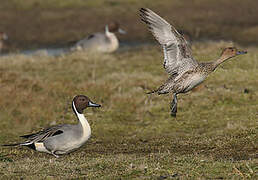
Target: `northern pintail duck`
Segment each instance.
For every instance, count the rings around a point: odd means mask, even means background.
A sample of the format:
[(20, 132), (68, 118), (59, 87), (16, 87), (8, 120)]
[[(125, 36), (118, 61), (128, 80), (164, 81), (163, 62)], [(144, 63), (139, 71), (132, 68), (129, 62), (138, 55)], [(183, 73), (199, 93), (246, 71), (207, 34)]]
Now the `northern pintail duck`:
[(113, 22), (105, 26), (105, 31), (103, 34), (102, 32), (96, 33), (90, 35), (86, 38), (79, 41), (71, 48), (72, 51), (77, 50), (81, 50), (97, 52), (105, 53), (109, 53), (113, 52), (118, 49), (119, 45), (119, 41), (115, 34), (117, 32), (122, 33), (120, 34), (125, 34), (126, 32), (120, 28), (119, 29), (119, 25), (117, 22)]
[(4, 48), (5, 46), (5, 42), (8, 38), (7, 34), (3, 32), (0, 32), (0, 54), (1, 52)]
[(198, 85), (204, 81), (207, 76), (211, 73), (222, 63), (229, 59), (238, 55), (245, 54), (248, 52), (246, 51), (239, 51), (234, 47), (230, 47), (226, 48), (222, 51), (221, 55), (217, 60), (210, 62), (197, 62), (193, 57), (190, 49), (184, 38), (175, 28), (162, 18), (158, 15), (149, 9), (141, 8), (140, 10), (140, 14), (142, 21), (146, 23), (149, 29), (158, 42), (161, 44), (163, 50), (164, 56), (164, 61), (163, 66), (165, 70), (169, 75), (168, 80), (157, 89), (148, 93), (153, 93), (162, 94), (173, 93), (173, 99), (171, 103), (171, 115), (175, 117), (177, 112), (177, 94), (181, 93), (185, 93), (191, 90)]
[(20, 136), (29, 140), (21, 143), (3, 145), (6, 146), (26, 146), (33, 149), (37, 151), (49, 153), (57, 157), (60, 155), (68, 153), (77, 149), (83, 145), (90, 137), (91, 133), (91, 129), (89, 124), (82, 111), (88, 107), (100, 107), (101, 105), (92, 102), (87, 96), (81, 95), (77, 95), (72, 102), (72, 108), (76, 116), (80, 123), (74, 125), (70, 124), (66, 124), (53, 126), (45, 129), (36, 133)]

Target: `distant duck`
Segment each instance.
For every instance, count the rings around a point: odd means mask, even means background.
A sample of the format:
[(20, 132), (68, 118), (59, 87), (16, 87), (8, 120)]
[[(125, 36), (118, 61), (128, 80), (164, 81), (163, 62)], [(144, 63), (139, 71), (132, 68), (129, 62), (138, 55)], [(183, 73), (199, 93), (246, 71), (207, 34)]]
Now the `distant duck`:
[(92, 102), (87, 96), (81, 95), (77, 95), (72, 102), (72, 108), (79, 122), (78, 124), (66, 124), (53, 126), (42, 130), (36, 133), (20, 136), (29, 140), (21, 143), (2, 145), (5, 146), (26, 146), (34, 150), (41, 152), (45, 152), (54, 155), (56, 158), (60, 155), (66, 154), (75, 150), (82, 146), (91, 136), (91, 129), (89, 124), (82, 111), (88, 107), (100, 107), (101, 105)]
[(239, 51), (234, 47), (230, 47), (226, 48), (222, 51), (221, 55), (217, 60), (210, 62), (197, 62), (193, 57), (190, 49), (186, 41), (182, 35), (171, 25), (166, 21), (158, 15), (149, 9), (141, 8), (140, 10), (140, 14), (142, 21), (146, 23), (149, 29), (158, 42), (161, 44), (163, 50), (164, 56), (164, 61), (163, 65), (166, 71), (170, 76), (166, 82), (157, 89), (148, 93), (166, 94), (172, 92), (173, 94), (173, 99), (171, 103), (171, 116), (175, 117), (177, 112), (177, 94), (181, 93), (185, 93), (191, 90), (198, 85), (204, 81), (207, 76), (211, 73), (222, 63), (229, 59), (238, 55), (245, 54), (248, 52), (246, 51)]
[(105, 26), (105, 32), (102, 33), (102, 32), (92, 34), (85, 38), (77, 42), (71, 49), (73, 51), (79, 50), (86, 51), (96, 52), (105, 53), (111, 53), (117, 50), (119, 46), (119, 41), (115, 34), (117, 32), (119, 32), (121, 34), (126, 34), (126, 32), (120, 28), (119, 29), (119, 25), (117, 22), (113, 22)]
[(6, 33), (2, 32), (0, 32), (0, 54), (2, 52), (5, 47), (5, 41), (8, 40), (8, 37)]

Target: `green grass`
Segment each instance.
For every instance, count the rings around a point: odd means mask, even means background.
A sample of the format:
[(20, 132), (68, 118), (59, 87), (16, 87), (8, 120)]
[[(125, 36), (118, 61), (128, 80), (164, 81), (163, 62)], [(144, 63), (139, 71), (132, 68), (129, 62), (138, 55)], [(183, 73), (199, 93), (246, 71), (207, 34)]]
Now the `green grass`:
[[(257, 144), (258, 88), (257, 80), (258, 74), (258, 67), (257, 48), (248, 48), (248, 54), (232, 59), (221, 66), (207, 79), (202, 87), (193, 92), (179, 96), (178, 115), (176, 119), (170, 117), (169, 110), (170, 95), (159, 96), (155, 95), (151, 96), (144, 94), (149, 90), (159, 86), (167, 77), (162, 67), (162, 55), (159, 48), (150, 46), (135, 48), (113, 54), (101, 56), (91, 56), (81, 53), (77, 53), (60, 57), (30, 56), (17, 55), (0, 58), (0, 143), (4, 144), (21, 140), (18, 136), (55, 124), (68, 123), (75, 123), (76, 119), (70, 107), (72, 98), (78, 94), (88, 95), (94, 102), (102, 104), (102, 108), (96, 109), (88, 109), (84, 112), (92, 127), (92, 137), (80, 150), (57, 159), (47, 154), (37, 152), (24, 148), (0, 148), (0, 178), (51, 179), (83, 178), (96, 179), (159, 179), (166, 178), (187, 179), (235, 179), (244, 178), (255, 179), (257, 175)], [(196, 59), (204, 61), (214, 59), (219, 55), (222, 48), (231, 45), (222, 41), (221, 43), (198, 43), (193, 46)]]

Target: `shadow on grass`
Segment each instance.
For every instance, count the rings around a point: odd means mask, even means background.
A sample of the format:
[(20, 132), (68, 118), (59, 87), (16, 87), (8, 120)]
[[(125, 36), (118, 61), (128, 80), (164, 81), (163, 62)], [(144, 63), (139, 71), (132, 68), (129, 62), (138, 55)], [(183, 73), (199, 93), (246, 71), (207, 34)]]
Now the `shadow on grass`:
[(0, 162), (13, 162), (13, 159), (10, 158), (9, 155), (7, 155), (0, 153)]
[(140, 155), (154, 153), (168, 153), (180, 155), (194, 155), (198, 156), (202, 155), (211, 157), (215, 160), (230, 160), (234, 161), (247, 160), (258, 157), (256, 156), (257, 149), (254, 143), (248, 137), (255, 135), (255, 130), (247, 130), (249, 131), (240, 132), (236, 135), (232, 136), (220, 136), (208, 138), (206, 137), (180, 138), (173, 139), (168, 137), (162, 138), (139, 139), (131, 139), (129, 140), (104, 142), (100, 141), (92, 142), (87, 145), (86, 153), (94, 155), (103, 154), (107, 155), (112, 154), (133, 154)]

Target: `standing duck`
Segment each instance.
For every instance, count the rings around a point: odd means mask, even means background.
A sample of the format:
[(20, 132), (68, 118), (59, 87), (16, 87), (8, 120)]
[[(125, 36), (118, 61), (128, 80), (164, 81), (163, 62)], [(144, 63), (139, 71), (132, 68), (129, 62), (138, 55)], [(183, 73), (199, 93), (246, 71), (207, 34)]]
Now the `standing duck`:
[(164, 56), (164, 61), (163, 66), (165, 70), (169, 75), (168, 80), (157, 89), (149, 92), (149, 94), (153, 93), (162, 94), (173, 93), (173, 99), (171, 103), (171, 116), (176, 117), (177, 109), (177, 94), (181, 93), (185, 93), (191, 90), (198, 85), (204, 81), (207, 76), (211, 73), (222, 63), (229, 59), (238, 55), (245, 54), (248, 52), (246, 51), (239, 51), (234, 47), (230, 47), (226, 48), (222, 51), (221, 55), (217, 60), (210, 62), (197, 62), (193, 57), (190, 49), (186, 41), (182, 35), (171, 25), (165, 20), (155, 13), (149, 9), (145, 8), (141, 8), (140, 11), (141, 20), (147, 24), (148, 28), (156, 39), (161, 45), (163, 50)]
[(101, 105), (92, 102), (87, 96), (81, 95), (77, 95), (72, 102), (72, 108), (79, 122), (79, 123), (74, 125), (72, 124), (66, 124), (53, 126), (42, 130), (36, 133), (20, 136), (27, 139), (27, 141), (20, 143), (4, 145), (5, 146), (26, 146), (34, 150), (41, 152), (45, 152), (54, 155), (55, 157), (59, 157), (59, 155), (66, 154), (77, 149), (83, 145), (90, 137), (91, 133), (91, 129), (89, 124), (82, 111), (88, 107), (100, 107)]
[(121, 34), (125, 34), (126, 32), (120, 28), (119, 29), (119, 25), (117, 22), (113, 22), (105, 26), (105, 31), (103, 34), (102, 32), (96, 33), (90, 35), (86, 38), (79, 41), (71, 48), (72, 51), (76, 50), (80, 50), (96, 52), (105, 53), (111, 53), (117, 50), (119, 46), (119, 42), (115, 34), (117, 32), (119, 32)]

